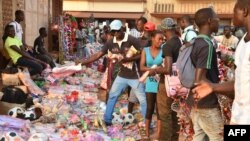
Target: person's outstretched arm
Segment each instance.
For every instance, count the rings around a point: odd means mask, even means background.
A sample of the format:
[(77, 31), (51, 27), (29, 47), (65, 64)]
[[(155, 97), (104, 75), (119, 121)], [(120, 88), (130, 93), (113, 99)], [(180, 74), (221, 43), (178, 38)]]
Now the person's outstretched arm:
[(214, 92), (214, 93), (219, 94), (221, 94), (229, 97), (233, 99), (234, 99), (234, 81), (227, 82), (220, 84), (211, 83), (203, 81), (199, 82), (201, 83), (197, 83), (196, 82), (194, 90), (193, 88), (192, 90), (194, 94), (195, 93), (197, 94), (197, 98), (199, 99), (203, 98), (208, 95)]

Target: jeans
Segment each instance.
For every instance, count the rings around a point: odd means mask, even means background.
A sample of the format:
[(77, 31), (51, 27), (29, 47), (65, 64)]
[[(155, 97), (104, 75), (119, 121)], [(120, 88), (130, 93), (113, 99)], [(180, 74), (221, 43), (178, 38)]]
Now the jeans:
[(29, 59), (22, 57), (21, 58), (20, 57), (16, 63), (17, 66), (21, 66), (26, 67), (28, 68), (31, 76), (33, 75), (40, 74), (45, 67), (46, 66), (44, 66), (39, 63)]
[(86, 47), (77, 47), (77, 56), (81, 58), (89, 58), (90, 57), (90, 53), (89, 48), (85, 46)]
[(194, 133), (193, 141), (202, 141), (206, 139), (206, 135), (207, 137), (208, 135), (209, 141), (223, 141), (223, 135), (220, 134), (223, 132), (223, 127), (224, 125), (223, 120), (221, 114), (221, 110), (220, 112), (219, 108), (205, 109), (194, 109), (194, 107), (191, 111), (191, 117), (195, 134)]
[(140, 84), (138, 79), (128, 79), (117, 76), (113, 84), (109, 93), (109, 96), (107, 104), (106, 111), (104, 115), (104, 118), (105, 122), (110, 123), (112, 122), (112, 116), (116, 102), (117, 102), (118, 98), (125, 89), (129, 86), (131, 87), (138, 99), (140, 104), (142, 116), (143, 115), (145, 118), (147, 105), (146, 100), (145, 89), (144, 84), (141, 83)]
[(49, 56), (44, 54), (45, 55), (37, 55), (36, 58), (50, 65), (51, 68), (54, 68), (56, 66), (54, 62), (53, 63), (53, 58)]
[(88, 37), (90, 43), (92, 44), (95, 40), (94, 35), (90, 34)]

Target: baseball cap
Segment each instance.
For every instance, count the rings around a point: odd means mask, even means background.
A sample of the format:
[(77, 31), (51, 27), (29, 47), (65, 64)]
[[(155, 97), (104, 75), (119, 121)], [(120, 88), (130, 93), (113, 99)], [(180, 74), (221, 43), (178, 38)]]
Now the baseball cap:
[(119, 20), (113, 20), (110, 25), (110, 29), (111, 31), (114, 30), (120, 30), (123, 25), (121, 21)]
[(147, 31), (153, 31), (157, 28), (155, 28), (155, 24), (151, 22), (147, 22), (144, 26), (144, 30)]
[(161, 23), (161, 28), (164, 29), (172, 29), (176, 28), (176, 24), (174, 20), (171, 18), (166, 18), (162, 20)]

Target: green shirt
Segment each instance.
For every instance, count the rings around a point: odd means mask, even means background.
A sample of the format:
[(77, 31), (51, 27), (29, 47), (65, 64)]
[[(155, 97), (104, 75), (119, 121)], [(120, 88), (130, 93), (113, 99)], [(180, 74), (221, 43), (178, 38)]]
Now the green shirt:
[(16, 38), (8, 37), (5, 42), (5, 48), (7, 51), (14, 64), (16, 64), (17, 60), (23, 56), (11, 48), (11, 46), (15, 45), (16, 46), (20, 49), (21, 49), (20, 47), (22, 46), (22, 42)]

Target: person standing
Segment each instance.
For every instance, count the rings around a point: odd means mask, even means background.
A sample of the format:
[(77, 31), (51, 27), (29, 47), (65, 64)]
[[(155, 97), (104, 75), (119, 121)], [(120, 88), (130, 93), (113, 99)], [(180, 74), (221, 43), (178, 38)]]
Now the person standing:
[[(132, 36), (133, 36), (138, 39), (139, 39), (141, 46), (142, 47), (146, 47), (144, 46), (148, 45), (148, 41), (149, 41), (147, 37), (145, 40), (145, 27), (144, 29), (146, 22), (147, 24), (147, 19), (144, 17), (140, 17), (137, 21), (136, 25), (137, 29), (136, 28), (137, 32), (132, 32)], [(138, 100), (133, 92), (132, 90), (131, 92), (131, 88), (132, 87), (128, 86), (128, 102), (129, 100), (128, 109), (128, 113), (132, 113), (133, 111), (133, 110), (135, 103), (138, 103)], [(139, 60), (136, 62), (139, 67)], [(156, 28), (152, 29), (155, 30), (155, 29)]]
[(157, 126), (159, 126), (158, 134), (158, 138), (159, 140), (170, 141), (178, 141), (179, 136), (177, 132), (178, 132), (180, 127), (179, 128), (178, 122), (177, 113), (175, 112), (171, 109), (171, 105), (173, 101), (173, 99), (167, 96), (166, 92), (165, 83), (165, 76), (163, 75), (171, 75), (172, 73), (172, 64), (176, 62), (179, 54), (179, 50), (182, 45), (181, 39), (180, 39), (176, 33), (176, 28), (177, 28), (176, 24), (172, 18), (166, 18), (162, 20), (161, 25), (162, 30), (167, 41), (163, 44), (162, 49), (162, 56), (164, 59), (164, 67), (156, 68), (155, 71), (156, 73), (161, 75), (160, 78), (159, 88), (157, 96), (158, 118)]
[(155, 75), (155, 69), (150, 68), (154, 65), (160, 66), (161, 65), (163, 61), (162, 56), (162, 51), (161, 47), (163, 40), (163, 35), (161, 31), (153, 31), (151, 35), (152, 45), (153, 46), (145, 47), (143, 50), (141, 55), (140, 66), (140, 70), (143, 72), (150, 71), (150, 76), (146, 79), (146, 83), (145, 88), (147, 104), (146, 123), (146, 132), (148, 139), (150, 136), (150, 126), (156, 103), (157, 103), (156, 97), (158, 90), (158, 81)]
[[(190, 57), (195, 67), (195, 74), (194, 83), (198, 83), (204, 81), (215, 83), (219, 83), (219, 76), (218, 78), (219, 73), (218, 69), (216, 49), (213, 44), (212, 39), (212, 33), (218, 32), (219, 23), (219, 19), (216, 14), (212, 8), (203, 8), (198, 10), (195, 14), (195, 22), (199, 29), (199, 34), (194, 43), (192, 51)], [(192, 92), (188, 94), (187, 103), (190, 108), (191, 106), (191, 119), (193, 124), (194, 134), (193, 141), (199, 141), (204, 140), (207, 136), (210, 141), (223, 141), (223, 137), (224, 136), (220, 135), (223, 131), (224, 122), (223, 121), (221, 112), (219, 108), (218, 98), (217, 98), (216, 94), (206, 96), (205, 98), (199, 101), (195, 100), (195, 96)]]
[(181, 36), (182, 41), (185, 43), (189, 42), (193, 39), (197, 37), (197, 34), (195, 30), (190, 16), (189, 15), (185, 15), (181, 18), (180, 22), (180, 26), (183, 31), (182, 35)]
[[(85, 65), (97, 60), (109, 52), (110, 52), (114, 54), (125, 56), (123, 58), (118, 60), (120, 65), (120, 70), (112, 85), (111, 89), (109, 93), (109, 97), (107, 103), (107, 107), (104, 116), (104, 120), (106, 124), (108, 126), (112, 124), (112, 116), (114, 109), (114, 107), (118, 99), (118, 98), (125, 89), (129, 86), (130, 86), (138, 99), (140, 104), (142, 116), (145, 117), (146, 113), (146, 109), (147, 105), (146, 101), (145, 90), (144, 84), (140, 83), (139, 81), (139, 77), (138, 66), (134, 62), (140, 59), (140, 55), (141, 47), (139, 40), (125, 33), (122, 22), (119, 20), (113, 20), (110, 25), (111, 32), (114, 36), (112, 40), (108, 40), (103, 47), (102, 51), (99, 52), (93, 55), (89, 58), (86, 60), (80, 61), (76, 61), (76, 63), (82, 63), (82, 65)], [(125, 57), (128, 51), (132, 46), (136, 49), (138, 53), (129, 58)], [(131, 69), (127, 67), (123, 64), (128, 62), (133, 64)]]
[(56, 66), (53, 60), (53, 58), (48, 52), (45, 48), (44, 38), (47, 37), (47, 32), (45, 27), (41, 27), (39, 30), (39, 35), (40, 33), (39, 37), (36, 38), (34, 42), (33, 53), (36, 58), (44, 62), (45, 62), (50, 65), (51, 68), (54, 68)]
[(15, 37), (21, 41), (23, 45), (23, 46), (27, 51), (29, 51), (27, 50), (32, 51), (32, 47), (27, 45), (24, 39), (23, 35), (23, 31), (22, 27), (20, 23), (24, 21), (25, 16), (23, 11), (22, 10), (18, 10), (16, 11), (15, 12), (15, 20), (9, 23), (10, 26), (11, 24), (14, 28), (15, 32)]
[(129, 21), (128, 25), (130, 30), (129, 34), (134, 37), (137, 38), (141, 37), (140, 36), (140, 32), (136, 29), (136, 26), (135, 21)]
[(230, 97), (234, 99), (232, 107), (232, 114), (230, 124), (235, 125), (250, 125), (250, 98), (249, 91), (250, 81), (250, 77), (245, 77), (250, 75), (249, 66), (250, 68), (250, 59), (249, 61), (250, 52), (249, 48), (250, 44), (250, 27), (249, 29), (250, 23), (248, 22), (250, 19), (250, 15), (248, 14), (250, 10), (250, 0), (237, 0), (234, 9), (234, 15), (233, 22), (235, 26), (240, 27), (246, 27), (247, 33), (243, 37), (236, 48), (235, 57), (236, 70), (235, 71), (235, 81), (226, 82), (221, 84), (217, 84), (212, 82), (207, 82), (203, 81), (196, 84), (196, 87), (192, 90), (195, 94), (195, 98), (199, 101), (204, 99), (209, 95), (213, 95), (216, 93), (225, 95)]
[(219, 43), (221, 43), (224, 47), (228, 49), (228, 50), (235, 51), (236, 48), (239, 41), (239, 40), (236, 36), (232, 35), (232, 32), (230, 26), (224, 26), (224, 35), (217, 37), (215, 37)]
[(147, 19), (144, 17), (140, 17), (137, 21), (136, 28), (137, 26), (137, 29), (140, 33), (139, 37), (137, 37), (137, 38), (145, 36), (144, 35), (144, 26), (147, 22)]
[(83, 24), (82, 22), (78, 24), (78, 29), (76, 29), (76, 44), (77, 52), (77, 56), (83, 58), (81, 57), (85, 57), (84, 56), (85, 49), (83, 48), (86, 48), (86, 41), (87, 35), (83, 29)]

